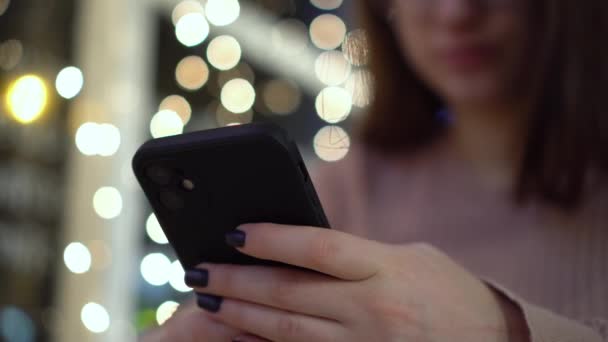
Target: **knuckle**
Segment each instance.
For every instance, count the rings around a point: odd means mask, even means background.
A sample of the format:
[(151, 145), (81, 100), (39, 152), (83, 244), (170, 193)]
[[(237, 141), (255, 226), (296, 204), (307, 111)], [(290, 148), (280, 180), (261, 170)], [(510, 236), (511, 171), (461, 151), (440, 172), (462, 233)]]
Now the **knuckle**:
[(333, 259), (337, 255), (338, 247), (330, 235), (322, 232), (326, 234), (318, 234), (312, 241), (311, 249), (310, 254), (310, 261), (314, 267), (322, 267), (327, 265), (328, 261)]
[(411, 248), (418, 251), (418, 252), (428, 254), (434, 255), (439, 253), (438, 249), (432, 245), (428, 243), (424, 242), (416, 242), (418, 243), (414, 243), (409, 247)]
[(240, 272), (235, 272), (231, 269), (230, 265), (216, 265), (210, 273), (209, 279), (211, 284), (215, 278), (215, 282), (214, 286), (216, 290), (221, 290), (221, 292), (229, 294), (237, 290), (236, 286), (239, 284), (238, 276)]
[(292, 290), (292, 286), (282, 281), (275, 281), (271, 288), (272, 289), (270, 293), (271, 299), (273, 303), (280, 307), (285, 307), (288, 303), (291, 296)]
[(270, 293), (271, 301), (280, 307), (284, 307), (289, 306), (292, 297), (293, 298), (297, 281), (293, 274), (289, 273), (280, 273), (280, 274), (270, 287)]
[(374, 316), (382, 318), (380, 319), (390, 326), (395, 325), (406, 325), (415, 321), (413, 313), (407, 306), (401, 303), (393, 301), (383, 300), (377, 300), (372, 302), (371, 303), (371, 312)]
[(292, 340), (301, 335), (302, 331), (302, 326), (300, 322), (292, 316), (286, 315), (282, 315), (278, 320), (277, 325), (277, 329), (279, 336), (288, 341)]

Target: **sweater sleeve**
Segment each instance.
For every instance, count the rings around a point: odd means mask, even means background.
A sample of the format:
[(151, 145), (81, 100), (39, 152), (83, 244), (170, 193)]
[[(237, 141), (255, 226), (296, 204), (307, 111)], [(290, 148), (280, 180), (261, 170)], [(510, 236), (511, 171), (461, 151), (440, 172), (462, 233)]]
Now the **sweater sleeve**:
[(529, 303), (513, 293), (490, 280), (484, 279), (485, 283), (491, 288), (512, 302), (520, 309), (526, 323), (530, 342), (608, 342), (607, 329), (606, 321), (602, 319), (598, 319), (582, 322), (576, 321), (559, 315), (548, 310)]

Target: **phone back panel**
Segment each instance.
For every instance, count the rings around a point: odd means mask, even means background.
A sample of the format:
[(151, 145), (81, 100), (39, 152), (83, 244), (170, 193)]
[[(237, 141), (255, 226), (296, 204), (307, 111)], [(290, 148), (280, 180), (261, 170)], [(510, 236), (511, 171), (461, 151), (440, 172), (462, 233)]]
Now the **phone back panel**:
[(142, 146), (135, 155), (133, 162), (134, 171), (169, 241), (175, 250), (184, 268), (191, 268), (202, 262), (248, 264), (278, 264), (249, 257), (226, 245), (223, 235), (244, 223), (270, 222), (284, 224), (329, 227), (313, 186), (295, 144), (289, 140), (283, 131), (273, 125), (252, 124), (204, 131), (150, 141)]

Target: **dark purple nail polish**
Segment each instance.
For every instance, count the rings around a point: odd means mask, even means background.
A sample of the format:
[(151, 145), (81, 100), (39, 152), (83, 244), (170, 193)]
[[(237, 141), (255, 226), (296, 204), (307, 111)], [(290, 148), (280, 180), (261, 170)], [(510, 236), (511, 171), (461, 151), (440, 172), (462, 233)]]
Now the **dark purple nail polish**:
[(199, 307), (207, 311), (214, 313), (219, 311), (223, 298), (218, 296), (205, 294), (197, 293), (197, 303)]
[(185, 283), (190, 287), (204, 287), (208, 285), (208, 271), (203, 269), (194, 269), (186, 271), (184, 279)]
[(225, 235), (225, 240), (228, 245), (235, 247), (242, 247), (245, 245), (246, 233), (240, 230), (235, 230), (230, 232)]

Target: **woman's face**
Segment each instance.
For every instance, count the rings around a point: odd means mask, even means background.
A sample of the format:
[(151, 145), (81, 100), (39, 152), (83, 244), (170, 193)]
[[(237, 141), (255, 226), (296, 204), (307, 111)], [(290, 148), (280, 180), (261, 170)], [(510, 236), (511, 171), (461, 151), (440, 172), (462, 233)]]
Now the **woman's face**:
[(507, 100), (509, 89), (519, 69), (522, 58), (524, 23), (520, 0), (391, 0), (393, 5), (390, 15), (392, 24), (408, 62), (412, 65), (418, 75), (450, 105), (485, 104)]

